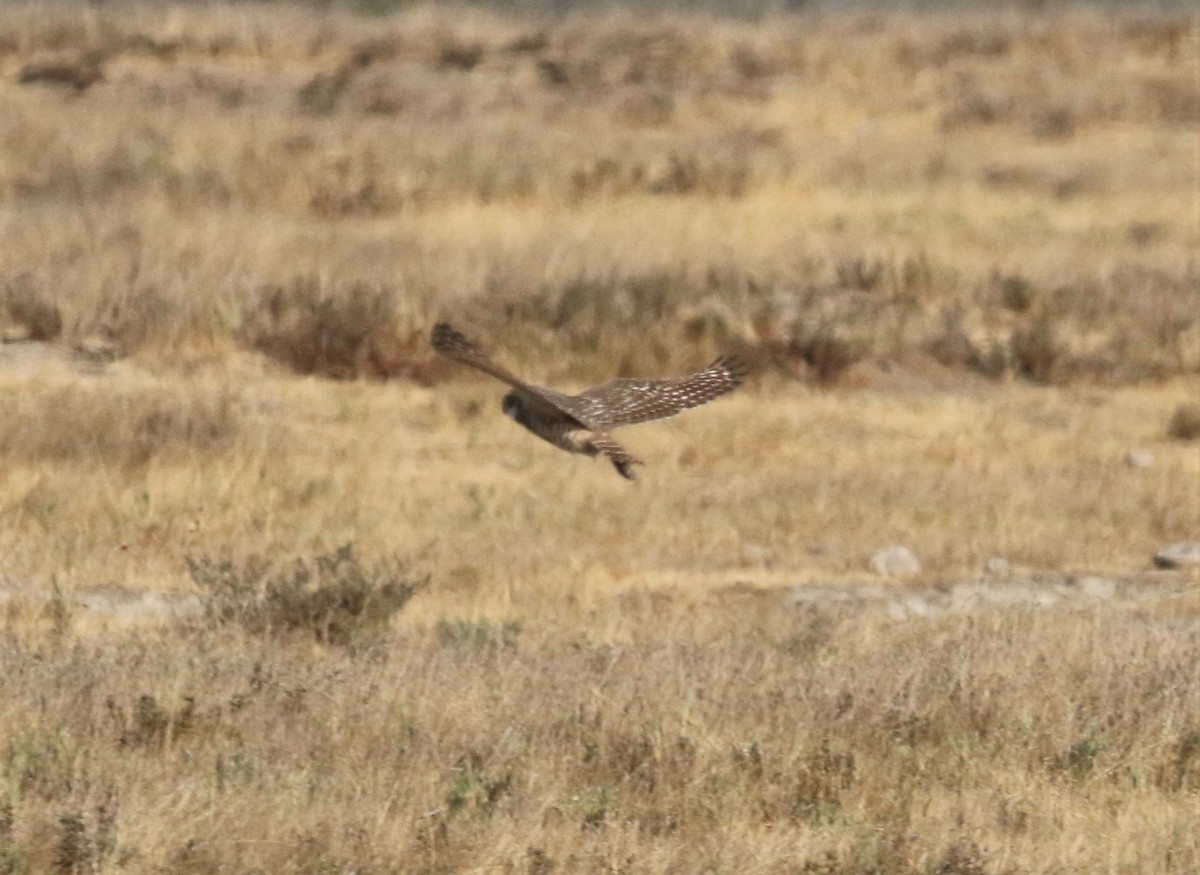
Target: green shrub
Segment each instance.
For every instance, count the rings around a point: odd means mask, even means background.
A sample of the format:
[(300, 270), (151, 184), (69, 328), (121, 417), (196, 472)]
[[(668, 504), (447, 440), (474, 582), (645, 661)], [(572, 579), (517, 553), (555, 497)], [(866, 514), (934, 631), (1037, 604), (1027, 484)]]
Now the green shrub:
[(305, 632), (326, 643), (349, 645), (361, 639), (363, 635), (380, 633), (426, 581), (412, 577), (405, 563), (397, 561), (366, 567), (354, 556), (352, 546), (347, 544), (328, 554), (316, 556), (311, 563), (299, 559), (287, 569), (274, 569), (267, 563), (253, 557), (240, 566), (230, 561), (188, 557), (187, 562), (192, 580), (204, 590), (203, 600), (206, 617), (218, 623), (235, 622), (256, 633)]

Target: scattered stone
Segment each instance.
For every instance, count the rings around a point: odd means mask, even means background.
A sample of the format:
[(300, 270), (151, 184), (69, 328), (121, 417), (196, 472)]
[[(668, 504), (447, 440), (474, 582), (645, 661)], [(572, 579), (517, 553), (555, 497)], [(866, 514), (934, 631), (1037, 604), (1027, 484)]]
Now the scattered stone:
[(900, 545), (894, 545), (879, 550), (871, 557), (870, 566), (875, 573), (886, 576), (898, 576), (914, 574), (920, 571), (920, 564), (916, 556), (907, 547)]
[(113, 361), (120, 356), (121, 351), (118, 344), (100, 335), (89, 335), (76, 342), (73, 351), (77, 358), (91, 363), (105, 363)]
[[(1134, 604), (1158, 600), (1171, 594), (1192, 590), (1186, 582), (1148, 573), (1141, 577), (1067, 576), (1048, 574), (997, 579), (966, 580), (951, 584), (942, 583), (928, 587), (898, 587), (894, 584), (797, 584), (784, 591), (787, 603), (802, 608), (836, 604), (840, 606), (881, 613), (896, 621), (914, 620), (997, 609), (1052, 609), (1058, 607), (1095, 605), (1104, 602)], [(1180, 621), (1189, 629), (1196, 629), (1196, 624), (1191, 619)]]
[(1200, 404), (1190, 403), (1185, 403), (1178, 406), (1174, 412), (1168, 425), (1167, 432), (1170, 437), (1181, 440), (1191, 440), (1200, 439)]
[(1154, 462), (1154, 456), (1150, 452), (1144, 451), (1129, 451), (1124, 456), (1123, 461), (1126, 466), (1132, 468), (1149, 468), (1153, 466)]
[(985, 564), (985, 571), (990, 574), (997, 575), (1006, 573), (1009, 569), (1009, 564), (1007, 560), (1002, 557), (990, 557)]
[(1166, 569), (1178, 568), (1184, 566), (1200, 565), (1200, 542), (1178, 542), (1162, 549), (1154, 555), (1153, 562), (1156, 567)]
[(912, 595), (889, 601), (887, 608), (887, 612), (892, 619), (900, 620), (912, 618), (921, 618), (930, 616), (941, 611), (919, 595)]
[(801, 584), (788, 588), (787, 601), (792, 605), (838, 602), (867, 602), (884, 600), (888, 595), (881, 587), (839, 587)]
[(964, 582), (951, 587), (949, 595), (949, 608), (958, 611), (974, 610), (987, 605), (1009, 606), (1026, 604), (1045, 607), (1053, 605), (1060, 601), (1060, 595), (1049, 587), (1029, 582), (1018, 582), (1003, 584), (980, 582)]
[(1113, 597), (1116, 593), (1117, 585), (1115, 581), (1106, 578), (1095, 576), (1080, 577), (1068, 581), (1077, 589), (1084, 594), (1093, 598), (1105, 600)]

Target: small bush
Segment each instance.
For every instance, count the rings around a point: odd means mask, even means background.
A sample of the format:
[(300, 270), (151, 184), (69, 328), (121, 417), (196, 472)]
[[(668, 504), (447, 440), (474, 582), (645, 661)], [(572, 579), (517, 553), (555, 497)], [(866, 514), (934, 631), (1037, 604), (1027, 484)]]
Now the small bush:
[(427, 581), (411, 577), (408, 568), (398, 560), (373, 567), (365, 566), (354, 555), (349, 543), (328, 554), (318, 556), (310, 563), (298, 559), (290, 569), (274, 570), (267, 563), (253, 558), (239, 566), (228, 560), (188, 557), (187, 564), (192, 580), (205, 591), (202, 597), (206, 616), (216, 623), (236, 622), (252, 632), (273, 633), (303, 632), (322, 642), (346, 646), (384, 631), (392, 618)]

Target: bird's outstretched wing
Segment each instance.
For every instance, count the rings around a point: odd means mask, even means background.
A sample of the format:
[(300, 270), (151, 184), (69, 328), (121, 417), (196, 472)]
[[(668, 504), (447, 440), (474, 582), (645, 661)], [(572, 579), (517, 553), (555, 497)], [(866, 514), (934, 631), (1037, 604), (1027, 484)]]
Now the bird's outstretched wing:
[(574, 396), (571, 412), (597, 429), (604, 430), (651, 421), (672, 416), (686, 410), (709, 402), (741, 385), (748, 372), (747, 367), (737, 359), (721, 357), (701, 371), (681, 377), (655, 380), (628, 378), (614, 380)]

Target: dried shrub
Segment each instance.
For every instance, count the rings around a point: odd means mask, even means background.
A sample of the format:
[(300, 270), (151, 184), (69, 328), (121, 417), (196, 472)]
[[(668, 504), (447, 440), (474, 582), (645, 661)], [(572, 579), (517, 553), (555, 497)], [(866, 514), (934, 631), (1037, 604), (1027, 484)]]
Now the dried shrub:
[(24, 280), (7, 284), (3, 304), (8, 318), (22, 329), (25, 339), (36, 341), (51, 341), (57, 339), (62, 332), (63, 324), (62, 315), (57, 305), (45, 299), (30, 281)]
[(1194, 76), (1182, 78), (1154, 77), (1148, 80), (1142, 85), (1143, 103), (1150, 108), (1156, 118), (1168, 123), (1184, 126), (1190, 126), (1200, 122), (1200, 88)]
[(874, 291), (880, 286), (888, 271), (888, 266), (882, 259), (859, 256), (838, 259), (834, 266), (838, 287), (859, 291)]
[(931, 60), (938, 65), (943, 65), (960, 58), (982, 57), (989, 58), (1001, 57), (1009, 53), (1012, 43), (1012, 37), (1000, 26), (986, 25), (964, 25), (943, 36), (938, 44), (932, 49)]
[(17, 76), (17, 81), (22, 84), (37, 83), (69, 86), (80, 92), (84, 91), (104, 79), (102, 64), (104, 59), (103, 54), (88, 52), (81, 54), (46, 57), (32, 61), (22, 67)]
[(1011, 112), (1011, 104), (1006, 99), (976, 91), (970, 91), (953, 98), (943, 111), (940, 120), (940, 126), (943, 131), (949, 132), (961, 127), (995, 124), (1008, 116)]
[(1010, 343), (1012, 355), (1019, 374), (1035, 383), (1051, 383), (1060, 376), (1060, 369), (1063, 363), (1063, 349), (1055, 331), (1054, 323), (1048, 318), (1043, 316), (1034, 320), (1031, 324), (1014, 332)]
[(406, 564), (398, 560), (365, 566), (353, 553), (352, 545), (346, 544), (333, 552), (316, 556), (311, 562), (297, 560), (288, 568), (274, 568), (264, 560), (252, 558), (239, 566), (230, 560), (188, 557), (187, 564), (191, 579), (203, 590), (202, 599), (206, 616), (216, 624), (236, 623), (253, 632), (267, 634), (296, 633), (310, 635), (321, 642), (345, 646), (371, 640), (386, 630), (390, 621), (428, 581), (414, 576)]
[(1029, 311), (1036, 299), (1036, 289), (1033, 283), (1024, 276), (1013, 274), (993, 275), (991, 282), (997, 302), (1005, 309), (1017, 313), (1024, 313)]
[(967, 367), (976, 356), (976, 351), (965, 331), (961, 327), (960, 320), (947, 317), (942, 332), (929, 339), (925, 349), (936, 361), (947, 367)]
[(438, 53), (439, 64), (444, 68), (468, 72), (474, 69), (484, 57), (484, 50), (481, 44), (475, 43), (447, 43), (442, 46)]
[(1185, 403), (1178, 406), (1172, 415), (1167, 427), (1167, 434), (1172, 438), (1180, 440), (1193, 440), (1200, 439), (1200, 404), (1192, 403)]
[(397, 359), (396, 302), (391, 288), (354, 284), (345, 289), (328, 289), (312, 278), (298, 278), (288, 285), (269, 288), (263, 291), (255, 306), (244, 314), (242, 333), (251, 346), (302, 374), (348, 379), (366, 376), (389, 376), (403, 367)]
[(119, 712), (112, 702), (113, 713), (120, 721), (121, 729), (118, 743), (123, 747), (157, 750), (164, 747), (172, 740), (188, 735), (197, 727), (199, 718), (196, 710), (194, 697), (185, 696), (178, 708), (171, 709), (163, 708), (153, 695), (141, 694), (128, 716)]
[(180, 298), (171, 296), (160, 286), (148, 283), (128, 288), (114, 289), (104, 294), (96, 322), (83, 328), (109, 341), (113, 354), (128, 354), (145, 347), (164, 346), (185, 334), (200, 320), (199, 314), (188, 307)]
[(1068, 139), (1076, 132), (1076, 120), (1074, 112), (1067, 106), (1057, 106), (1045, 109), (1034, 121), (1031, 131), (1032, 135), (1040, 139)]
[(836, 382), (848, 369), (866, 356), (867, 348), (860, 342), (855, 342), (839, 336), (833, 328), (822, 327), (795, 341), (794, 348), (808, 365), (812, 368), (817, 382), (824, 385), (830, 385)]
[(350, 83), (354, 70), (353, 66), (344, 65), (335, 71), (317, 74), (304, 84), (296, 93), (297, 104), (305, 112), (312, 115), (330, 115), (337, 109), (343, 94)]

